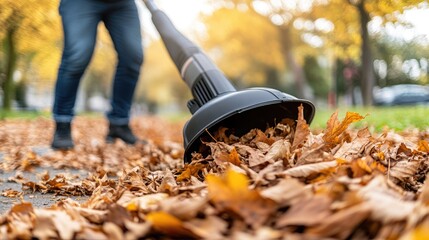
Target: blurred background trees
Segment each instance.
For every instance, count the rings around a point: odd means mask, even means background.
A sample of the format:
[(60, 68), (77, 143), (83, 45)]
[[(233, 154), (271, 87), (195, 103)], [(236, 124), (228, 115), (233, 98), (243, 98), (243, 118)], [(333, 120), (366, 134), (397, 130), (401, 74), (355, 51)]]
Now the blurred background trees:
[[(185, 34), (198, 43), (238, 88), (257, 86), (266, 86), (276, 88), (296, 96), (313, 100), (318, 106), (353, 105), (373, 105), (373, 89), (402, 83), (429, 84), (429, 36), (405, 36), (413, 28), (404, 16), (404, 12), (410, 9), (422, 9), (428, 12), (428, 2), (421, 0), (396, 1), (392, 0), (240, 0), (205, 0), (207, 8), (200, 15), (199, 21)], [(3, 109), (35, 107), (49, 110), (62, 47), (62, 31), (58, 8), (59, 0), (0, 0), (0, 87), (1, 105)], [(184, 109), (189, 98), (189, 91), (177, 72), (157, 35), (144, 32), (145, 61), (141, 78), (136, 95), (137, 110), (155, 112), (161, 109), (171, 109), (172, 105)], [(79, 106), (84, 110), (105, 110), (116, 63), (116, 56), (110, 38), (104, 26), (100, 24), (98, 41), (93, 59), (81, 85)], [(143, 9), (143, 26), (151, 25), (147, 18), (148, 12)], [(157, 0), (167, 6), (171, 0)]]

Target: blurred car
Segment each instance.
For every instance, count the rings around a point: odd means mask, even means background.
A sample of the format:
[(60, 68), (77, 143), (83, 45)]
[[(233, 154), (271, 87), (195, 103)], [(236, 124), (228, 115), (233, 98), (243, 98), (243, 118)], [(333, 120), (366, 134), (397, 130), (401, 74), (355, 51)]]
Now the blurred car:
[(429, 88), (425, 86), (414, 84), (399, 84), (374, 90), (374, 101), (375, 105), (382, 106), (408, 105), (429, 105)]

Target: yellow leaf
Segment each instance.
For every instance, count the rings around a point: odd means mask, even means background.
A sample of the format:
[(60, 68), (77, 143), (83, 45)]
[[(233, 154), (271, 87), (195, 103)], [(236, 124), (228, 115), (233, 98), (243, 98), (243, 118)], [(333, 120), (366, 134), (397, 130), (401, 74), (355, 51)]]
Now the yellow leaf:
[(270, 199), (263, 198), (258, 191), (249, 189), (249, 183), (247, 177), (244, 175), (236, 172), (232, 170), (228, 170), (224, 176), (220, 177), (213, 175), (208, 175), (206, 179), (209, 193), (209, 199), (221, 210), (228, 211), (240, 216), (246, 223), (256, 227), (262, 225), (275, 210), (276, 205), (274, 201)]
[(138, 211), (139, 207), (137, 203), (138, 202), (133, 201), (135, 202), (130, 202), (126, 207), (127, 210), (130, 211)]
[(146, 220), (151, 223), (153, 228), (163, 234), (176, 237), (196, 237), (194, 233), (192, 233), (189, 229), (185, 228), (182, 221), (174, 216), (167, 213), (165, 212), (160, 211), (156, 212), (152, 212), (150, 213), (146, 216)]
[(402, 240), (420, 240), (429, 239), (429, 227), (427, 226), (419, 226), (400, 238)]

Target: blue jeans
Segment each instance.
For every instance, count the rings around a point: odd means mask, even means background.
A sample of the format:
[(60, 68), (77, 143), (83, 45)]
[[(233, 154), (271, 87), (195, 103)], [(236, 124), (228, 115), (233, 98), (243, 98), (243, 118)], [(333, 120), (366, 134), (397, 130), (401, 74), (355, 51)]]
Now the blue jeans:
[(118, 58), (116, 71), (113, 83), (111, 102), (111, 110), (107, 113), (107, 117), (110, 123), (118, 125), (128, 124), (131, 105), (135, 89), (139, 76), (140, 70), (143, 60), (143, 54), (140, 23), (136, 5), (134, 0), (118, 0), (114, 1), (94, 0), (61, 0), (59, 9), (62, 20), (64, 36), (64, 45), (62, 57), (55, 88), (55, 93), (53, 109), (53, 116), (55, 121), (60, 122), (71, 122), (74, 115), (74, 107), (79, 84), (83, 74), (91, 59), (96, 41), (97, 29), (98, 24), (103, 21), (112, 39)]

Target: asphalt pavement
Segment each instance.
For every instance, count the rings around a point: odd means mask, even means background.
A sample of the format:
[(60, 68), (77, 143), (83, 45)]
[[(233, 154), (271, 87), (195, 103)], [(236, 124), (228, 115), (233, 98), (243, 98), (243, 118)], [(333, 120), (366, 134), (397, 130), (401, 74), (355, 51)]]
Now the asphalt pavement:
[[(17, 173), (16, 171), (10, 172), (5, 172), (0, 169), (0, 194), (5, 190), (11, 189), (16, 191), (23, 192), (23, 198), (24, 200), (32, 203), (33, 207), (38, 208), (45, 208), (50, 206), (60, 200), (68, 197), (64, 196), (57, 196), (51, 193), (43, 194), (39, 192), (23, 191), (21, 183), (18, 183), (14, 181), (9, 181), (9, 179), (13, 179)], [(68, 173), (74, 175), (78, 175), (81, 180), (88, 176), (88, 172), (82, 170), (70, 169), (57, 169), (49, 168), (37, 167), (31, 172), (21, 172), (22, 177), (36, 183), (40, 181), (37, 176), (44, 172), (48, 171), (51, 178), (56, 175), (60, 173)], [(12, 198), (0, 195), (0, 211), (0, 215), (6, 213), (15, 203), (19, 203), (22, 199), (19, 197)], [(32, 150), (36, 153), (42, 155), (46, 153), (51, 150), (48, 148), (43, 148), (39, 147)], [(88, 199), (88, 196), (84, 196), (82, 197), (69, 197), (71, 198), (77, 201), (82, 202)], [(2, 164), (4, 153), (0, 153), (0, 164)]]

